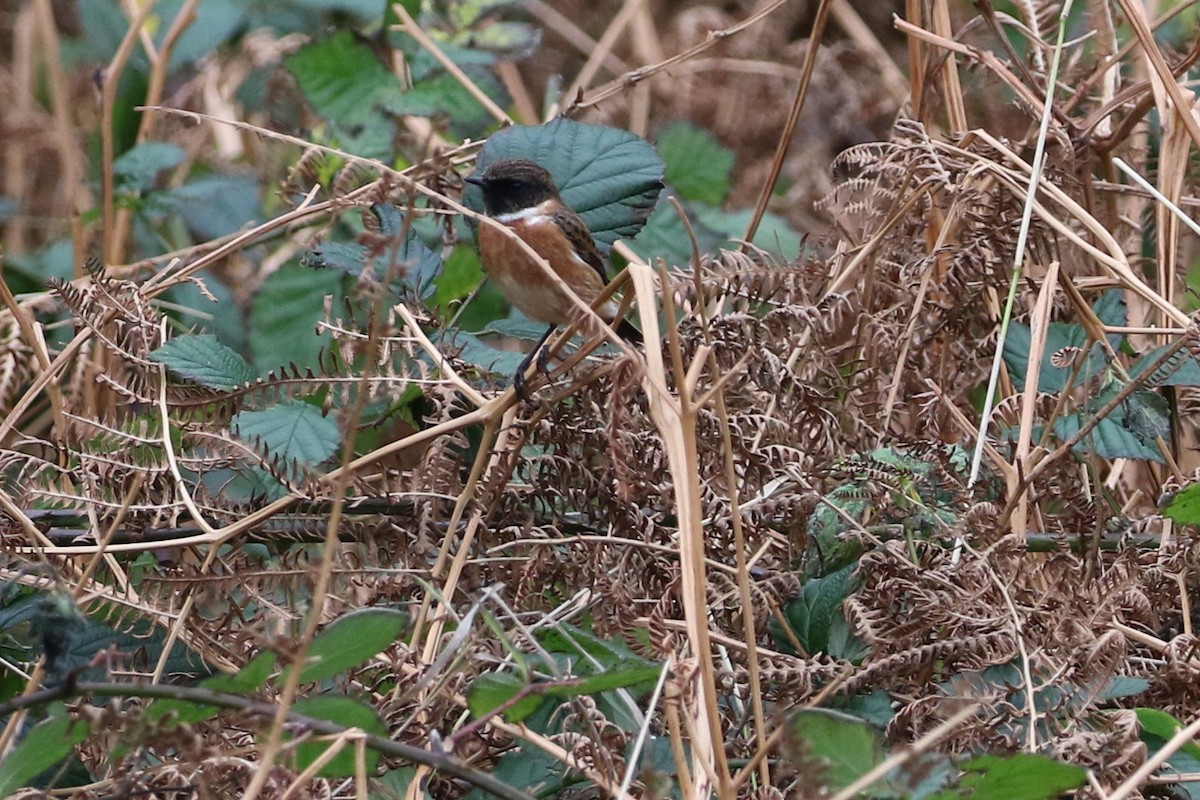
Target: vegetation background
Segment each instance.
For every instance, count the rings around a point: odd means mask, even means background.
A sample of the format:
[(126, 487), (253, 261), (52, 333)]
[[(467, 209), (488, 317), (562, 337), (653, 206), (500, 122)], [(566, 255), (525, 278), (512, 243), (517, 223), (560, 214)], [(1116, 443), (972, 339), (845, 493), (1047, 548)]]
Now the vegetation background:
[[(1197, 588), (1196, 399), (1196, 114), (1190, 76), (1200, 52), (1194, 2), (680, 2), (545, 0), (0, 0), (0, 409), (0, 796), (137, 797), (1004, 798), (1200, 797), (1200, 665), (1191, 592)], [(549, 166), (623, 274), (615, 287), (648, 337), (644, 350), (613, 346), (587, 324), (559, 335), (532, 404), (518, 403), (507, 383), (523, 347), (540, 333), (485, 283), (472, 244), (479, 206), (460, 178), (499, 152), (531, 153)]]

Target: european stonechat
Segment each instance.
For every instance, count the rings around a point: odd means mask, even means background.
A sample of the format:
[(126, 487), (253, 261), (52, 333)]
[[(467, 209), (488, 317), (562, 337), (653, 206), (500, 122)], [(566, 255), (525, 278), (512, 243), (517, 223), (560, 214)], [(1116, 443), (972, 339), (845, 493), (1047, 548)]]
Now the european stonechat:
[[(505, 159), (493, 162), (480, 174), (465, 179), (482, 189), (486, 215), (511, 229), (541, 257), (584, 303), (592, 304), (608, 283), (602, 257), (584, 220), (563, 202), (549, 172), (530, 160)], [(510, 236), (488, 224), (479, 228), (478, 240), (483, 268), (509, 302), (531, 319), (551, 325), (519, 367), (513, 382), (519, 395), (524, 399), (524, 373), (538, 351), (558, 326), (567, 324), (576, 314), (576, 307), (543, 270)], [(615, 331), (629, 342), (642, 343), (642, 334), (625, 319), (618, 320)], [(596, 309), (601, 318), (612, 324), (620, 308), (610, 300)]]

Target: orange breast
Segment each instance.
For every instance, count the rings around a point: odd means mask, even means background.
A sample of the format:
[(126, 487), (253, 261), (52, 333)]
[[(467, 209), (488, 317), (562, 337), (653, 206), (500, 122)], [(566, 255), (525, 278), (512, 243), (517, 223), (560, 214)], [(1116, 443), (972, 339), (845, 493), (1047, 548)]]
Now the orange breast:
[[(479, 246), (484, 269), (507, 300), (531, 319), (557, 325), (567, 324), (575, 313), (575, 306), (554, 284), (539, 265), (509, 236), (491, 225), (483, 224), (479, 231)], [(586, 304), (591, 304), (604, 286), (595, 269), (575, 255), (568, 240), (547, 217), (532, 216), (514, 221), (509, 227), (528, 243), (574, 291)], [(610, 318), (614, 311), (601, 316)]]

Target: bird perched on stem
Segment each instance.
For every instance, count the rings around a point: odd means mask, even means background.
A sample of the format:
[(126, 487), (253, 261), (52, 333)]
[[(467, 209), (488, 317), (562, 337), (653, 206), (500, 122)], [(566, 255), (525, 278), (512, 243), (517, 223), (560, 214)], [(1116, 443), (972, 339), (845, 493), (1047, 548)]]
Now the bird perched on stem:
[[(536, 252), (585, 304), (592, 305), (609, 281), (592, 234), (580, 216), (563, 202), (549, 172), (530, 160), (507, 159), (493, 162), (480, 174), (465, 179), (482, 189), (486, 215), (511, 229)], [(578, 314), (576, 306), (512, 237), (490, 225), (482, 225), (477, 236), (483, 268), (509, 302), (527, 316), (550, 326), (519, 366), (513, 381), (518, 395), (525, 401), (525, 372), (551, 334)], [(642, 334), (624, 318), (616, 323), (616, 333), (632, 343), (642, 343)], [(611, 299), (595, 309), (602, 319), (612, 324), (620, 308)]]

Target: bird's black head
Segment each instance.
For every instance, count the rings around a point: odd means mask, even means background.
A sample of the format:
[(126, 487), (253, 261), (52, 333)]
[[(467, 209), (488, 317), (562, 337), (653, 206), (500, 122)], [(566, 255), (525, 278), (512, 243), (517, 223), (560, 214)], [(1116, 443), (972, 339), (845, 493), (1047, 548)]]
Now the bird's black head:
[(558, 199), (558, 191), (549, 172), (530, 160), (507, 159), (493, 162), (480, 174), (466, 178), (467, 182), (480, 186), (483, 192), (485, 210), (491, 217), (516, 212), (536, 206), (549, 199)]

